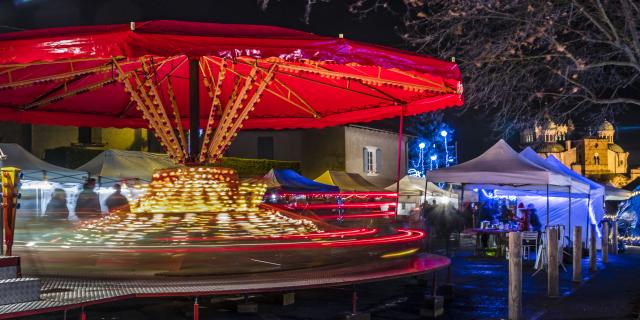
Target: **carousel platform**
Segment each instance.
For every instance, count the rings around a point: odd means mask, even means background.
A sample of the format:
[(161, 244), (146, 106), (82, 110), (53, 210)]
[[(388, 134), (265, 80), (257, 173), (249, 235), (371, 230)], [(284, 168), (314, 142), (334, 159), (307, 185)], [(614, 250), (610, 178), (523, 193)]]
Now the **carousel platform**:
[(42, 289), (39, 301), (11, 304), (0, 306), (0, 319), (4, 319), (79, 308), (126, 299), (157, 297), (232, 295), (251, 293), (266, 293), (346, 285), (428, 274), (445, 269), (451, 264), (447, 257), (429, 254), (419, 254), (419, 255), (374, 259), (369, 262), (355, 261), (351, 263), (305, 269), (291, 270), (279, 272), (251, 273), (203, 277), (187, 277), (145, 280), (119, 279), (57, 278), (42, 278)]

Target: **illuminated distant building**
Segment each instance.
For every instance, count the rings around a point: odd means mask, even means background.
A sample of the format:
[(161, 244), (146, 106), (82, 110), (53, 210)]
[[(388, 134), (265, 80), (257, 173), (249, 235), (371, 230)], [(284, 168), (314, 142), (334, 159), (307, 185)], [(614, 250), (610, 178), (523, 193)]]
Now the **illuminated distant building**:
[(567, 124), (559, 125), (549, 120), (542, 125), (537, 124), (533, 127), (520, 131), (520, 141), (523, 146), (531, 146), (542, 158), (552, 155), (576, 172), (602, 182), (611, 182), (619, 186), (624, 185), (628, 179), (625, 175), (629, 172), (628, 163), (629, 154), (621, 146), (615, 143), (615, 128), (610, 122), (605, 121), (598, 126), (588, 129), (586, 134), (581, 137), (575, 137), (575, 129), (570, 120)]

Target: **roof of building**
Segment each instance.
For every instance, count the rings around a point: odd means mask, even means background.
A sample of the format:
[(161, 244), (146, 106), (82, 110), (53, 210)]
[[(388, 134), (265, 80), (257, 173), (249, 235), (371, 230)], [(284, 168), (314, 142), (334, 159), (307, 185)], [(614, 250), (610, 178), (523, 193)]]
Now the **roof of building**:
[(541, 143), (534, 147), (534, 150), (539, 153), (558, 153), (566, 151), (564, 146), (562, 144), (554, 142), (543, 142), (545, 143)]
[(602, 123), (601, 123), (597, 130), (600, 131), (611, 131), (615, 130), (614, 127), (609, 121), (606, 120)]
[(608, 149), (617, 153), (625, 153), (624, 149), (619, 145), (614, 143), (610, 143), (609, 145), (608, 143)]
[(556, 129), (558, 127), (556, 123), (550, 120), (548, 120), (544, 123), (543, 128), (544, 129)]

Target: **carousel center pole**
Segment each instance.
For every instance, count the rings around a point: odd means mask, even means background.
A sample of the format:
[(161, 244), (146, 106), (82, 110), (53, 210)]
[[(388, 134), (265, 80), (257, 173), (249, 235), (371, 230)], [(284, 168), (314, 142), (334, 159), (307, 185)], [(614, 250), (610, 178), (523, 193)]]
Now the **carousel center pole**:
[(197, 162), (200, 150), (199, 151), (200, 143), (199, 135), (200, 125), (200, 112), (199, 89), (199, 58), (189, 58), (189, 89), (190, 97), (189, 95), (190, 113), (189, 148), (189, 162)]

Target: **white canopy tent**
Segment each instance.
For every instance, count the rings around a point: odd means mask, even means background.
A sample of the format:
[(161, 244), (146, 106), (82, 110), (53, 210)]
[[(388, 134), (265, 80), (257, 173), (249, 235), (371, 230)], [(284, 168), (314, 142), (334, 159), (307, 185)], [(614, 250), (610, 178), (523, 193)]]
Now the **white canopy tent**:
[(80, 186), (86, 179), (87, 173), (54, 165), (40, 159), (26, 150), (20, 145), (12, 143), (0, 143), (1, 152), (3, 156), (0, 159), (0, 167), (8, 167), (10, 166), (20, 168), (23, 175), (20, 190), (22, 197), (20, 201), (21, 206), (17, 213), (17, 218), (22, 219), (28, 219), (44, 215), (47, 206), (55, 189), (63, 189), (67, 196), (67, 206), (70, 211), (75, 207), (75, 198)]
[(103, 187), (110, 186), (121, 181), (138, 181), (149, 182), (155, 170), (173, 167), (176, 166), (169, 158), (166, 154), (162, 154), (137, 151), (111, 150), (106, 150), (94, 158), (78, 168), (77, 170), (88, 172), (91, 176), (100, 179), (99, 184)]
[[(582, 226), (583, 232), (583, 239), (586, 240), (590, 223), (590, 212), (602, 212), (601, 203), (599, 208), (597, 202), (591, 200), (592, 190), (600, 185), (592, 187), (591, 184), (584, 180), (585, 178), (574, 172), (555, 159), (545, 159), (541, 157), (531, 148), (527, 148), (519, 154), (524, 158), (552, 172), (566, 176), (572, 181), (568, 192), (551, 192), (548, 200), (546, 195), (521, 193), (518, 200), (526, 204), (532, 204), (537, 208), (546, 211), (548, 206), (549, 216), (549, 225), (564, 225), (566, 228), (566, 234), (569, 234), (574, 226)], [(513, 194), (511, 190), (508, 194)]]
[(632, 192), (628, 190), (618, 188), (608, 183), (604, 186), (605, 188), (605, 200), (608, 201), (624, 201), (628, 200), (631, 196)]
[[(406, 214), (414, 208), (418, 206), (424, 201), (428, 201), (435, 200), (439, 203), (446, 202), (452, 202), (457, 209), (458, 194), (445, 190), (439, 187), (431, 182), (427, 182), (425, 178), (416, 177), (408, 175), (399, 180), (399, 200), (400, 206), (399, 214)], [(395, 192), (396, 190), (396, 183), (393, 183), (384, 189)], [(425, 184), (427, 188), (426, 195), (425, 192)]]
[(23, 180), (38, 181), (45, 181), (63, 183), (82, 183), (86, 177), (88, 173), (76, 170), (69, 169), (51, 164), (40, 159), (19, 145), (14, 143), (0, 143), (0, 148), (4, 155), (4, 159), (0, 159), (0, 167), (8, 167), (10, 166), (20, 168), (23, 175)]
[[(568, 201), (564, 200), (564, 205), (557, 203), (552, 199), (552, 195), (567, 195), (573, 187), (584, 192), (588, 190), (584, 183), (572, 178), (558, 170), (551, 170), (530, 161), (513, 150), (504, 140), (501, 140), (481, 155), (473, 159), (458, 165), (433, 171), (427, 174), (427, 180), (437, 182), (445, 182), (462, 184), (462, 197), (465, 191), (470, 190), (490, 189), (497, 190), (504, 195), (515, 195), (521, 201), (527, 196), (537, 200), (542, 199), (544, 205), (538, 205), (538, 215), (543, 226), (560, 224), (568, 226), (568, 212), (570, 207)], [(563, 207), (565, 211), (551, 211), (551, 207)], [(541, 215), (543, 211), (545, 215)]]
[[(589, 193), (588, 198), (589, 218), (592, 224), (596, 225), (603, 218), (604, 214), (605, 187), (583, 176), (572, 170), (552, 155), (551, 155), (544, 160), (552, 166), (563, 172), (572, 178), (583, 182), (589, 185)], [(597, 233), (600, 238), (601, 235), (600, 230), (596, 228)], [(583, 234), (588, 235), (590, 231), (588, 228)]]
[(552, 172), (523, 158), (507, 144), (504, 140), (500, 140), (493, 146), (476, 158), (454, 166), (430, 171), (427, 175), (427, 180), (434, 182), (445, 182), (463, 184), (466, 190), (480, 187), (505, 190), (510, 189), (533, 191), (551, 189), (549, 190), (566, 191), (571, 184), (571, 180), (567, 176)]

